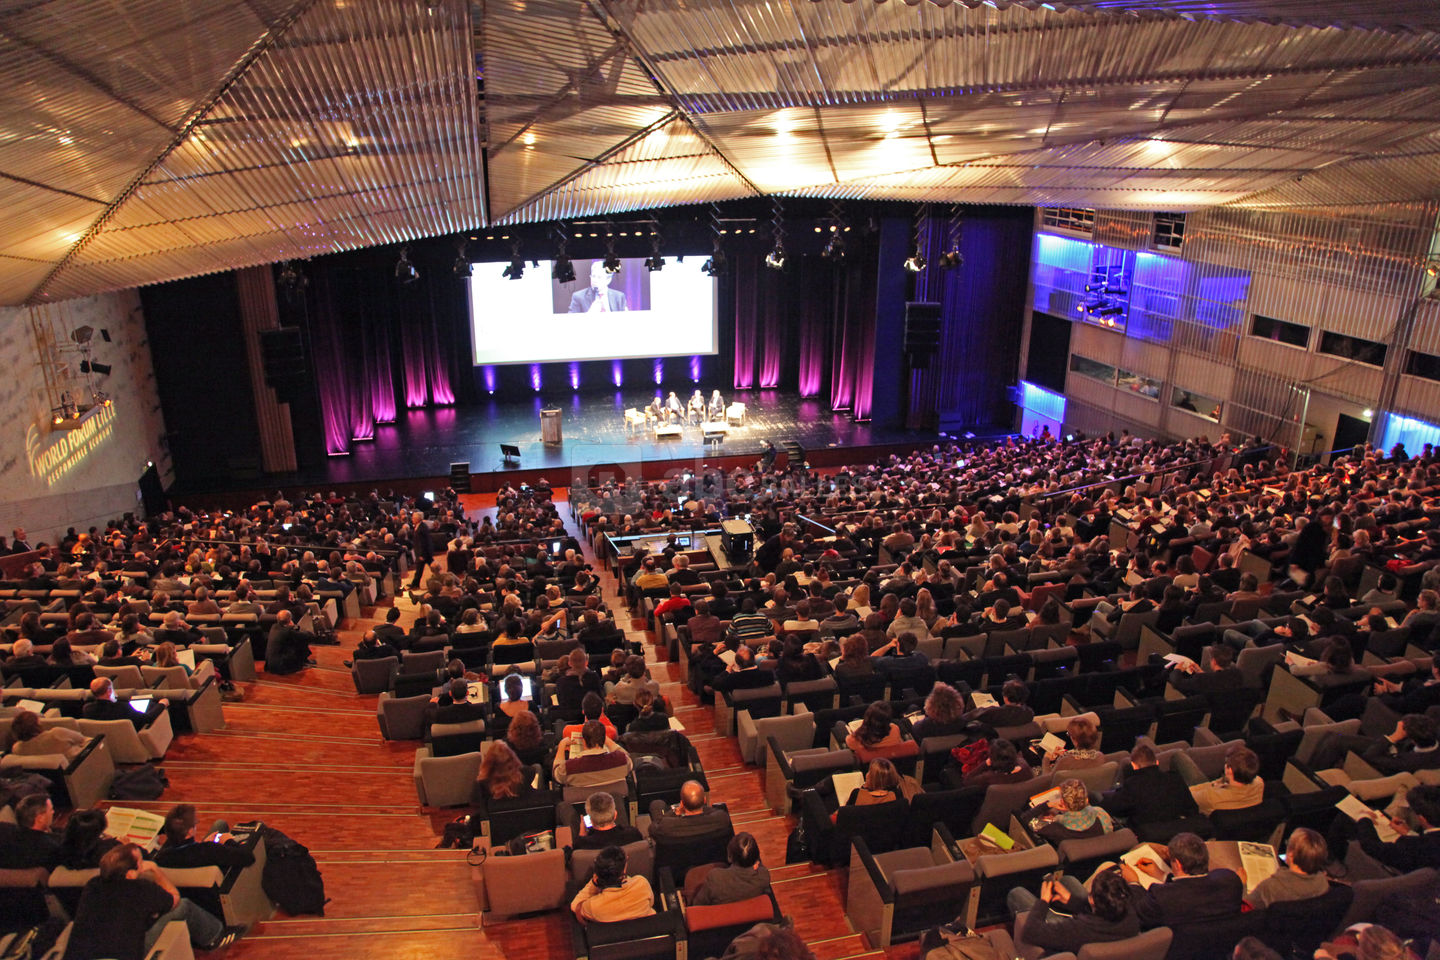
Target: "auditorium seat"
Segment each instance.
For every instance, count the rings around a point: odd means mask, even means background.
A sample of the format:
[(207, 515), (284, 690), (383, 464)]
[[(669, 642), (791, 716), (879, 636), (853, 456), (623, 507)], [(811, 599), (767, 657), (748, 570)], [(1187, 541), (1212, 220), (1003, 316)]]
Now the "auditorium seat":
[(854, 836), (850, 852), (845, 914), (853, 929), (865, 934), (870, 944), (887, 951), (893, 943), (908, 940), (937, 925), (953, 921), (957, 905), (967, 902), (976, 877), (973, 867), (963, 857), (957, 857), (937, 832), (929, 845), (907, 847), (886, 852), (872, 852), (864, 834)]

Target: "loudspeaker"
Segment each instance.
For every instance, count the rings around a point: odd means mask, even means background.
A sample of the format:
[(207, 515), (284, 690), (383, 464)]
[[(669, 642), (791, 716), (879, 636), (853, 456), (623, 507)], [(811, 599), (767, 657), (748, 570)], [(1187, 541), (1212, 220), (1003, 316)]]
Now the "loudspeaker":
[(907, 302), (905, 310), (904, 352), (913, 356), (930, 355), (939, 348), (941, 331), (941, 304), (930, 302)]
[(260, 331), (259, 338), (262, 366), (266, 384), (275, 390), (280, 402), (289, 402), (306, 388), (309, 380), (304, 348), (303, 332), (300, 327), (281, 327), (271, 330)]
[(471, 493), (470, 462), (453, 462), (450, 467), (450, 473), (451, 487), (458, 493)]

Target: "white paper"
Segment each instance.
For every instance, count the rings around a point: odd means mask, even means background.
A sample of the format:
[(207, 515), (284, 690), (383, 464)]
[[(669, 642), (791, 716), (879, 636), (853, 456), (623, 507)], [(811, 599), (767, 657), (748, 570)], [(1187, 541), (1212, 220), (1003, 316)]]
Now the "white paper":
[(1269, 845), (1243, 841), (1238, 843), (1241, 864), (1245, 873), (1246, 893), (1251, 892), (1263, 881), (1278, 871), (1280, 865), (1276, 858), (1274, 848)]
[(987, 708), (997, 706), (997, 702), (995, 698), (988, 693), (980, 691), (975, 691), (971, 693), (971, 699), (975, 709)]
[(727, 667), (733, 665), (736, 659), (736, 652), (732, 650), (727, 649), (720, 652), (718, 656), (726, 665)]
[(1198, 668), (1198, 664), (1192, 659), (1183, 655), (1171, 653), (1164, 656), (1165, 662), (1171, 666), (1181, 668), (1188, 670), (1192, 667)]
[(1287, 651), (1284, 655), (1284, 661), (1286, 665), (1291, 667), (1302, 666), (1310, 666), (1316, 664), (1318, 661), (1290, 651)]
[(178, 662), (187, 667), (192, 671), (195, 669), (196, 663), (194, 651), (188, 649), (176, 650), (176, 655)]
[(863, 787), (865, 778), (863, 773), (858, 771), (849, 771), (830, 775), (834, 789), (838, 804), (844, 805), (853, 791)]
[(18, 709), (25, 710), (43, 716), (47, 707), (44, 702), (30, 699), (22, 699), (15, 704)]
[(165, 822), (165, 816), (134, 808), (111, 807), (106, 810), (106, 826), (105, 833), (123, 842), (135, 843), (148, 850), (155, 848), (157, 837)]
[(672, 716), (668, 718), (669, 728), (674, 731), (683, 733), (686, 729), (682, 723), (675, 717)]
[(1357, 822), (1364, 820), (1370, 820), (1373, 824), (1380, 840), (1387, 843), (1393, 842), (1400, 836), (1385, 817), (1353, 795), (1347, 795), (1335, 805), (1338, 809)]
[[(1121, 857), (1121, 861), (1134, 869), (1138, 877), (1138, 881), (1142, 888), (1148, 889), (1152, 884), (1163, 883), (1165, 878), (1169, 876), (1171, 871), (1167, 864), (1159, 855), (1152, 845), (1147, 843), (1139, 846), (1129, 851)], [(1143, 858), (1152, 861), (1152, 868), (1158, 868), (1162, 874), (1162, 878), (1156, 878), (1138, 864)]]
[(1060, 737), (1052, 733), (1047, 732), (1039, 742), (1039, 747), (1041, 752), (1047, 754), (1061, 750), (1066, 747), (1066, 742)]

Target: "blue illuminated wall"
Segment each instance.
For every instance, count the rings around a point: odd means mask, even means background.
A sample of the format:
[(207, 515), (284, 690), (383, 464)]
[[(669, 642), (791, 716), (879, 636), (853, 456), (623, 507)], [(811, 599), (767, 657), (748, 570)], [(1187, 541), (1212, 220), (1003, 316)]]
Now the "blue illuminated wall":
[(1408, 454), (1413, 457), (1419, 454), (1427, 442), (1440, 447), (1440, 425), (1393, 413), (1381, 414), (1381, 425), (1378, 435), (1377, 447), (1382, 451), (1387, 452), (1397, 443), (1403, 443)]
[(1021, 434), (1028, 437), (1039, 433), (1044, 427), (1048, 427), (1052, 436), (1060, 436), (1065, 416), (1066, 400), (1064, 395), (1046, 389), (1024, 380), (1019, 380), (1020, 398), (1019, 404), (1022, 412)]

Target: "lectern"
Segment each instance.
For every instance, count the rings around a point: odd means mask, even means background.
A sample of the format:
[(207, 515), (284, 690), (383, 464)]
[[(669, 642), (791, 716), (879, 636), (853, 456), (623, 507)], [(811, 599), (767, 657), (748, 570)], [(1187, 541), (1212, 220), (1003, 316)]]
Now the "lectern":
[(542, 434), (542, 441), (546, 444), (558, 444), (562, 443), (561, 412), (560, 408), (547, 408), (540, 411)]

